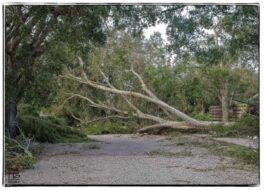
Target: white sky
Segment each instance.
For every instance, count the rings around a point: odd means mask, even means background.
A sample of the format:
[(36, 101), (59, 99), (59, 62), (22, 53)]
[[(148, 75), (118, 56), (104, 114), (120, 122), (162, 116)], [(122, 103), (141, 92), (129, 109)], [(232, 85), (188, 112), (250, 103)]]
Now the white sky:
[(155, 32), (157, 32), (161, 33), (161, 36), (165, 43), (169, 42), (167, 40), (166, 30), (167, 26), (165, 23), (160, 23), (162, 24), (158, 24), (155, 26), (150, 27), (144, 30), (144, 34), (147, 39), (149, 39), (151, 35)]

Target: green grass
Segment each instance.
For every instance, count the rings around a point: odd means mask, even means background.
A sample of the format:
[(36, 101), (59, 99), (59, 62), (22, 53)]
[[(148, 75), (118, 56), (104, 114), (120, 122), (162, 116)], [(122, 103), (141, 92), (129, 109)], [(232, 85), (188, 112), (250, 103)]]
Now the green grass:
[(106, 122), (99, 122), (95, 123), (85, 126), (82, 127), (81, 132), (88, 135), (93, 134), (91, 135), (108, 134), (129, 134), (134, 133), (137, 129), (136, 127), (130, 126), (122, 126), (120, 123), (116, 122), (112, 122), (108, 121)]
[(211, 152), (219, 156), (227, 156), (235, 159), (241, 161), (242, 164), (251, 165), (255, 167), (258, 166), (259, 162), (259, 150), (246, 147), (240, 145), (232, 144), (224, 142), (213, 141), (212, 143), (193, 143), (194, 146), (200, 146), (206, 148)]
[(241, 137), (254, 136), (258, 136), (259, 134), (259, 118), (256, 116), (249, 114), (245, 114), (232, 126), (225, 127), (221, 125), (212, 125), (211, 128), (212, 129), (211, 133), (213, 136), (222, 137)]
[(229, 155), (243, 161), (243, 162), (247, 164), (258, 165), (259, 161), (259, 150), (251, 149), (243, 146), (232, 144), (230, 144), (227, 148), (226, 152), (227, 151)]
[(187, 137), (181, 136), (177, 135), (179, 136), (171, 137), (173, 139), (177, 139), (177, 142), (175, 142), (175, 146), (179, 145), (181, 146), (194, 147), (198, 147), (205, 148), (210, 152), (215, 155), (222, 157), (229, 157), (234, 158), (234, 159), (239, 161), (240, 165), (244, 167), (244, 166), (257, 167), (259, 164), (259, 149), (254, 149), (246, 147), (239, 145), (223, 142), (217, 141), (210, 138), (208, 140), (204, 141), (205, 140), (201, 141), (192, 140)]
[(211, 119), (211, 115), (206, 113), (199, 113), (195, 115), (194, 118), (198, 120), (205, 121), (210, 121)]

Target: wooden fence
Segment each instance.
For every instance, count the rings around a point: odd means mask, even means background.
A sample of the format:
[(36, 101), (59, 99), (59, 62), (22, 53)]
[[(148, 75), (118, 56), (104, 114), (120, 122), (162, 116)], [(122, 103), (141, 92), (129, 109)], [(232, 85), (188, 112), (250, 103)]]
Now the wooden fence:
[[(244, 105), (234, 106), (230, 107), (229, 112), (229, 120), (232, 121), (236, 120), (236, 119), (241, 117), (241, 115), (247, 111), (248, 107), (247, 105), (243, 104)], [(221, 121), (222, 119), (222, 110), (221, 106), (212, 106), (208, 109), (210, 110), (211, 120), (214, 121)]]

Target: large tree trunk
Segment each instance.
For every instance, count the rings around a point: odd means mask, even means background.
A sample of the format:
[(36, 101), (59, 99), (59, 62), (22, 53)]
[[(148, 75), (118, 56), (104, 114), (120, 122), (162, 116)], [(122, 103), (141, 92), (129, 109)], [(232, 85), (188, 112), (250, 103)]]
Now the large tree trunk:
[(5, 134), (10, 137), (13, 138), (15, 138), (17, 134), (17, 123), (16, 119), (17, 113), (17, 103), (11, 103), (7, 105), (5, 111)]
[(221, 99), (222, 115), (222, 121), (225, 123), (229, 121), (229, 104), (228, 89), (228, 82), (226, 79), (223, 86), (223, 89), (221, 89)]
[[(100, 70), (100, 72), (106, 81), (107, 85), (99, 82), (90, 80), (83, 69), (82, 71), (82, 76), (78, 77), (71, 74), (65, 75), (63, 77), (74, 80), (87, 85), (94, 88), (110, 93), (118, 95), (124, 98), (128, 105), (131, 109), (131, 111), (127, 111), (121, 110), (113, 106), (101, 103), (97, 103), (92, 100), (88, 97), (83, 96), (79, 94), (75, 94), (69, 93), (72, 95), (68, 99), (75, 97), (78, 97), (86, 100), (89, 102), (90, 106), (109, 110), (124, 115), (129, 115), (143, 119), (151, 120), (151, 121), (156, 123), (156, 124), (146, 127), (140, 130), (141, 132), (147, 130), (154, 128), (166, 127), (182, 129), (195, 128), (207, 128), (211, 125), (218, 124), (230, 125), (232, 123), (226, 123), (211, 121), (200, 121), (195, 119), (175, 108), (171, 106), (154, 95), (147, 87), (141, 76), (133, 70), (132, 66), (131, 71), (141, 83), (141, 89), (146, 93), (140, 93), (140, 92), (124, 90), (115, 88), (107, 79), (106, 75)], [(132, 102), (128, 99), (132, 97), (137, 98), (153, 103), (164, 110), (168, 113), (174, 116), (174, 119), (170, 120), (146, 113), (143, 112), (132, 103)], [(84, 64), (81, 58), (79, 56), (80, 65), (83, 66)], [(177, 121), (177, 118), (181, 118), (182, 122)]]

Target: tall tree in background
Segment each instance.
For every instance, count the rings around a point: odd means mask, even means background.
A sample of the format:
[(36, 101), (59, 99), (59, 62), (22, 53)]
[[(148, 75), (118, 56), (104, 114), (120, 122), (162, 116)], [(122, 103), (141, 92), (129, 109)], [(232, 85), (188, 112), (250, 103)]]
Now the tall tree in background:
[(247, 67), (257, 67), (258, 63), (258, 23), (258, 7), (251, 5), (224, 5), (226, 6), (216, 5), (186, 6), (181, 5), (174, 5), (166, 7), (162, 14), (162, 21), (168, 24), (167, 33), (169, 37), (169, 47), (176, 55), (177, 62), (189, 60), (190, 64), (195, 65), (204, 66), (211, 70), (211, 65), (216, 77), (213, 78), (215, 86), (218, 90), (218, 94), (222, 107), (223, 119), (224, 123), (228, 121), (228, 111), (230, 96), (230, 91), (231, 81), (235, 79), (233, 77), (232, 69), (239, 65)]

